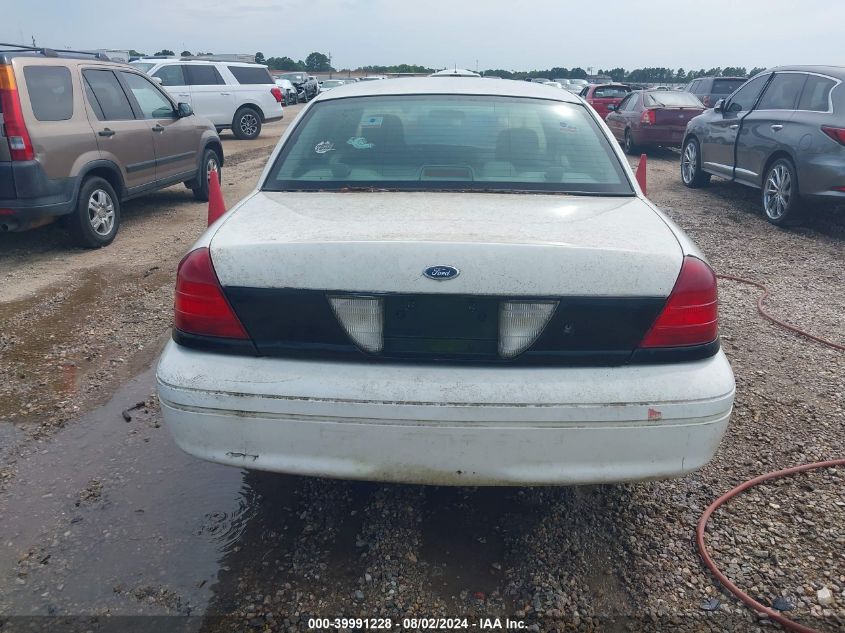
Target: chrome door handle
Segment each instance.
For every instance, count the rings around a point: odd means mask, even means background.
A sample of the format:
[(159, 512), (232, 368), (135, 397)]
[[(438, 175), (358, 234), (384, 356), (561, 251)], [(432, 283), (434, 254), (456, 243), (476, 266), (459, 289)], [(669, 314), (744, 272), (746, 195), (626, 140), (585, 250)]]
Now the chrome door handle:
[(771, 129), (776, 132), (782, 130), (784, 126), (781, 124), (773, 124), (772, 126), (771, 124)]
[(728, 127), (733, 130), (734, 129), (738, 129), (739, 125), (737, 124), (733, 124)]
[(230, 96), (231, 93), (225, 92), (221, 92), (220, 95), (223, 96)]
[(152, 128), (152, 131), (157, 132), (164, 132), (165, 130), (165, 128), (159, 124), (158, 124)]
[(115, 135), (115, 132), (109, 128), (104, 128), (104, 129), (98, 132), (98, 135), (102, 137), (111, 137)]
[(177, 96), (184, 97), (190, 97), (190, 93), (181, 93)]

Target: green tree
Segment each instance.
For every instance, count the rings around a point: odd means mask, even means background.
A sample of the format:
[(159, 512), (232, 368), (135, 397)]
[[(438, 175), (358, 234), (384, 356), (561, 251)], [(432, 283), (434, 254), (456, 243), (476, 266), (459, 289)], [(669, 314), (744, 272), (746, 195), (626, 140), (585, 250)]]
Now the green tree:
[(579, 67), (576, 67), (571, 69), (569, 76), (569, 78), (586, 79), (588, 74), (585, 70)]
[(722, 76), (730, 76), (743, 77), (747, 75), (746, 67), (726, 67), (722, 69)]
[(751, 77), (764, 71), (766, 69), (762, 67), (754, 67), (748, 72), (747, 77)]
[(286, 56), (280, 57), (271, 57), (266, 59), (265, 63), (273, 70), (298, 71), (306, 70), (303, 63), (297, 62), (291, 58)]
[(675, 79), (679, 82), (683, 82), (687, 80), (687, 76), (685, 71), (683, 68), (679, 68), (676, 72), (675, 75)]
[(192, 56), (192, 54), (191, 52), (187, 50), (183, 50), (180, 55), (183, 57)]
[(306, 69), (310, 72), (324, 72), (334, 70), (331, 66), (329, 57), (323, 53), (317, 52), (312, 52), (306, 57), (305, 64)]
[(255, 63), (261, 64), (265, 64), (267, 62), (263, 53), (259, 51), (255, 53)]
[(139, 52), (134, 49), (129, 49), (128, 53), (130, 57), (146, 57), (146, 54), (144, 53)]
[(167, 49), (163, 49), (160, 51), (155, 53), (154, 55), (157, 56), (173, 56), (176, 54), (171, 50)]

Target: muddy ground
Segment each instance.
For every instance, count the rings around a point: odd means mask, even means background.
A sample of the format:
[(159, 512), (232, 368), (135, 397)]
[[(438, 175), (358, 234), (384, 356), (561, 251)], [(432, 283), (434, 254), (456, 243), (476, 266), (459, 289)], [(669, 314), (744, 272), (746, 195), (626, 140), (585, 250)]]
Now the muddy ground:
[[(397, 628), (405, 617), (466, 617), (468, 628), (483, 628), (483, 617), (511, 618), (533, 631), (768, 630), (772, 628), (723, 592), (700, 564), (691, 541), (695, 523), (711, 499), (752, 475), (803, 462), (845, 456), (845, 354), (806, 341), (761, 320), (755, 313), (756, 290), (727, 282), (721, 283), (723, 344), (736, 374), (738, 391), (733, 423), (712, 464), (681, 480), (626, 485), (536, 489), (467, 489), (353, 483), (248, 472), (201, 462), (178, 452), (163, 426), (153, 396), (153, 363), (168, 335), (175, 266), (205, 225), (206, 205), (194, 202), (187, 188), (175, 187), (126, 204), (120, 236), (111, 247), (94, 252), (75, 249), (58, 226), (0, 239), (0, 630), (165, 630), (217, 631), (307, 630), (312, 617), (384, 617)], [(756, 192), (715, 179), (708, 189), (692, 192), (680, 185), (677, 153), (660, 149), (649, 157), (649, 195), (698, 242), (718, 272), (745, 276), (770, 286), (772, 313), (845, 344), (845, 209), (818, 209), (803, 228), (780, 230), (762, 220)], [(766, 487), (714, 514), (710, 535), (716, 558), (728, 575), (758, 598), (823, 631), (845, 631), (845, 477), (841, 468)], [(251, 190), (275, 141), (297, 108), (289, 108), (285, 122), (269, 125), (257, 143), (225, 138), (224, 192), (229, 205)]]

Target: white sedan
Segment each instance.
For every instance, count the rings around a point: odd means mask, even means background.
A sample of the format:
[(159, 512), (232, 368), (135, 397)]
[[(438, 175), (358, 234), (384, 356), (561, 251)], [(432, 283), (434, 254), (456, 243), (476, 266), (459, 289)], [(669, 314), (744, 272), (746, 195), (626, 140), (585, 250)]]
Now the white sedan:
[(340, 478), (456, 485), (580, 484), (681, 476), (702, 466), (712, 458), (729, 423), (735, 388), (731, 367), (719, 346), (716, 277), (692, 241), (642, 194), (621, 151), (604, 124), (578, 96), (527, 82), (449, 78), (412, 78), (341, 86), (321, 95), (299, 114), (278, 144), (255, 189), (208, 229), (180, 264), (176, 286), (174, 330), (156, 372), (164, 418), (180, 448), (195, 456), (238, 467)]

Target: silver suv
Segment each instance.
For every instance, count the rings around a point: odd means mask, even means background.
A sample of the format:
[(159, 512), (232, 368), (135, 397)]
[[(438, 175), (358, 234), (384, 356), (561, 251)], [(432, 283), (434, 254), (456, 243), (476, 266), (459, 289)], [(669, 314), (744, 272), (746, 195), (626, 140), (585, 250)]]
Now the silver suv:
[(753, 77), (727, 98), (716, 102), (715, 107), (690, 120), (686, 129), (681, 158), (681, 179), (688, 188), (700, 187), (709, 183), (712, 174), (760, 189), (763, 210), (768, 220), (778, 226), (798, 223), (808, 200), (839, 202), (845, 201), (845, 89), (841, 86), (845, 75), (845, 67), (825, 66), (794, 66), (770, 69)]

